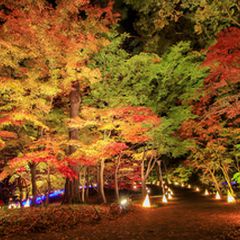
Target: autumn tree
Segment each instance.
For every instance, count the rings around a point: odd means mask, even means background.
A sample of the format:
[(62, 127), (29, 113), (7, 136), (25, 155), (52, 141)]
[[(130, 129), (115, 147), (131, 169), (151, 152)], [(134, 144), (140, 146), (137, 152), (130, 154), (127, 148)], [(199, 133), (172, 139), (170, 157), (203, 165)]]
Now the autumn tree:
[[(47, 1), (23, 1), (15, 3), (6, 0), (1, 2), (1, 49), (1, 83), (5, 85), (3, 89), (5, 98), (4, 105), (8, 112), (19, 111), (29, 114), (29, 112), (36, 114), (35, 118), (42, 122), (46, 122), (49, 111), (54, 108), (55, 99), (68, 97), (70, 106), (68, 110), (71, 118), (77, 117), (79, 113), (81, 101), (81, 95), (92, 80), (99, 79), (98, 71), (89, 69), (86, 64), (91, 55), (100, 48), (108, 43), (103, 33), (107, 31), (110, 24), (114, 23), (116, 17), (111, 12), (112, 3), (104, 8), (91, 4), (90, 1), (59, 1), (54, 9)], [(71, 181), (67, 178), (65, 193), (65, 202), (79, 202), (79, 188), (78, 179)], [(70, 128), (69, 131), (69, 139), (78, 139), (78, 130)], [(70, 146), (68, 152), (70, 154), (74, 152), (74, 147)], [(45, 132), (39, 130), (35, 139)], [(14, 106), (9, 105), (11, 98)], [(77, 165), (75, 170), (78, 171)]]
[[(108, 106), (113, 107), (121, 105), (124, 106), (130, 105), (151, 107), (161, 118), (161, 123), (152, 133), (152, 140), (145, 151), (155, 151), (157, 156), (153, 158), (148, 157), (149, 162), (152, 159), (154, 164), (162, 158), (166, 160), (186, 155), (188, 151), (188, 146), (192, 143), (188, 140), (182, 141), (178, 134), (178, 130), (183, 121), (194, 117), (189, 106), (191, 100), (201, 96), (201, 92), (195, 90), (203, 85), (203, 80), (206, 75), (206, 69), (201, 69), (200, 65), (203, 59), (203, 55), (198, 52), (193, 52), (189, 42), (181, 42), (167, 51), (161, 58), (155, 54), (143, 53), (132, 56), (120, 48), (122, 42), (127, 36), (122, 35), (117, 37), (113, 35), (111, 44), (101, 50), (93, 59), (93, 65), (98, 66), (102, 73), (103, 80), (91, 86), (91, 97), (85, 99), (86, 102), (101, 107)], [(142, 156), (144, 164), (142, 178), (143, 180), (145, 174), (149, 172), (146, 158)], [(139, 152), (140, 155), (144, 153), (144, 147)], [(136, 158), (140, 160), (141, 156)]]
[(235, 28), (231, 27), (222, 31), (218, 36), (217, 42), (208, 49), (205, 61), (203, 62), (203, 66), (209, 66), (209, 73), (204, 81), (204, 85), (201, 90), (203, 91), (203, 95), (200, 99), (193, 101), (193, 112), (197, 115), (196, 119), (185, 122), (183, 126), (183, 135), (192, 137), (195, 141), (199, 150), (205, 154), (206, 161), (213, 161), (212, 166), (215, 164), (215, 170), (219, 169), (227, 183), (230, 190), (233, 194), (233, 190), (231, 184), (231, 177), (234, 172), (238, 171), (238, 161), (239, 127), (239, 76), (240, 72), (239, 63), (240, 59), (239, 48), (239, 41), (240, 33), (239, 28)]

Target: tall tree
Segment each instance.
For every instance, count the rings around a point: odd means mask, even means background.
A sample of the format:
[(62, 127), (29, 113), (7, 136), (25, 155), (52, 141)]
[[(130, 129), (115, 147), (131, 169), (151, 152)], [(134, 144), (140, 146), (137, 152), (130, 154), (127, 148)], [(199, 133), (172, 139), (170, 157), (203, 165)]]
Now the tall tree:
[[(77, 0), (73, 1), (60, 1), (54, 7), (46, 1), (23, 1), (14, 3), (6, 0), (1, 2), (1, 60), (1, 84), (5, 85), (2, 90), (6, 99), (3, 105), (7, 110), (7, 116), (10, 112), (22, 109), (22, 112), (36, 114), (35, 118), (40, 122), (45, 122), (47, 119), (47, 113), (54, 107), (55, 99), (69, 97), (70, 108), (64, 108), (70, 112), (70, 117), (74, 118), (78, 115), (81, 101), (81, 95), (89, 84), (100, 77), (98, 71), (90, 69), (86, 66), (87, 62), (97, 50), (108, 43), (103, 33), (107, 32), (110, 25), (115, 22), (116, 16), (112, 12), (112, 3), (104, 8), (91, 4), (90, 1)], [(79, 202), (79, 192), (75, 182), (67, 180), (65, 200), (66, 203), (75, 202)], [(76, 139), (78, 134), (76, 129), (69, 129), (69, 139)], [(34, 139), (38, 139), (44, 132), (38, 131)], [(70, 155), (75, 149), (70, 146), (69, 153)]]
[(196, 119), (187, 121), (182, 127), (182, 135), (188, 136), (194, 138), (197, 145), (197, 148), (205, 154), (205, 158), (208, 159), (211, 155), (211, 160), (216, 163), (217, 168), (221, 170), (224, 177), (227, 182), (231, 192), (233, 192), (231, 185), (231, 177), (233, 169), (233, 165), (238, 166), (238, 159), (235, 154), (238, 152), (239, 136), (240, 131), (239, 126), (240, 117), (239, 100), (239, 80), (240, 68), (239, 64), (240, 60), (239, 44), (240, 32), (239, 28), (232, 27), (222, 31), (218, 36), (217, 42), (209, 48), (203, 65), (209, 67), (210, 71), (204, 82), (204, 86), (202, 87), (203, 95), (200, 99), (193, 101), (193, 112), (197, 115)]

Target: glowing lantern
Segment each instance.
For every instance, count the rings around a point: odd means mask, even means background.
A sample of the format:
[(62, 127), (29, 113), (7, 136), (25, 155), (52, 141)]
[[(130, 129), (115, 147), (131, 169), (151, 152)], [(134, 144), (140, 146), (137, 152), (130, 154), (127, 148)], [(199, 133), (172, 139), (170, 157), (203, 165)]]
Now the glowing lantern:
[(169, 186), (165, 185), (165, 189), (168, 189), (168, 187)]
[(168, 199), (171, 199), (169, 200), (173, 199), (171, 193), (168, 193)]
[(164, 193), (162, 200), (162, 203), (168, 203), (168, 201)]
[(30, 207), (30, 200), (28, 198), (25, 204), (24, 203), (24, 208), (29, 207)]
[(133, 189), (137, 189), (137, 186), (135, 185), (133, 185)]
[(12, 209), (16, 208), (16, 205), (13, 203), (11, 203), (8, 205), (8, 209)]
[(127, 199), (122, 199), (120, 202), (120, 204), (124, 206), (125, 205), (129, 202), (128, 201)]
[(169, 188), (168, 190), (172, 196), (173, 195), (174, 195), (172, 190)]
[(218, 193), (220, 192), (217, 192), (215, 198), (216, 200), (220, 200), (221, 198), (220, 194)]
[(195, 190), (197, 191), (195, 192), (197, 192), (201, 191), (200, 190), (197, 186)]
[(230, 203), (236, 203), (236, 200), (235, 199), (229, 191), (228, 190), (227, 202)]
[(209, 194), (208, 190), (206, 189), (204, 193), (205, 196), (208, 196)]
[(149, 196), (148, 194), (147, 194), (142, 205), (143, 207), (147, 208), (151, 207)]

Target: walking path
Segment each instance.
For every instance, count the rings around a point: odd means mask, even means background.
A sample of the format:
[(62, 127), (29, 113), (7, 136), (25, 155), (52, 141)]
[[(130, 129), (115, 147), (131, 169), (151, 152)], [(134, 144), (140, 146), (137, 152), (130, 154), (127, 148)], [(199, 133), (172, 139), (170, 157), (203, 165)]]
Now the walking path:
[[(115, 220), (110, 221), (104, 220), (98, 224), (89, 226), (85, 225), (79, 227), (73, 230), (62, 233), (48, 234), (41, 234), (28, 239), (42, 239), (46, 240), (57, 239), (86, 240), (172, 240), (240, 240), (240, 204), (228, 204), (223, 201), (219, 201), (203, 196), (200, 194), (187, 189), (178, 188), (174, 189), (175, 197), (169, 204), (149, 209), (145, 209), (140, 207), (135, 211), (128, 214)], [(160, 198), (153, 198), (151, 201), (160, 202)]]

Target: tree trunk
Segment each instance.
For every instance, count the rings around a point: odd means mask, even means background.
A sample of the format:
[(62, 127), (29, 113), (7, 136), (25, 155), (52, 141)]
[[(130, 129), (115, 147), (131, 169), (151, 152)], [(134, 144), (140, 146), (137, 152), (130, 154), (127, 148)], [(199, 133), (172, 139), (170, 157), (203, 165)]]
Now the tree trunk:
[(86, 193), (86, 202), (88, 202), (89, 198), (89, 184), (90, 186), (89, 177), (89, 167), (86, 167), (86, 186), (87, 184)]
[(104, 176), (105, 160), (103, 159), (101, 160), (100, 173), (100, 189), (101, 195), (103, 202), (103, 203), (107, 203), (107, 201), (104, 190)]
[(82, 173), (83, 178), (81, 182), (82, 188), (82, 202), (85, 203), (85, 191), (86, 177), (86, 169), (84, 166), (83, 171), (83, 175)]
[(219, 193), (221, 196), (221, 190), (217, 180), (214, 174), (214, 172), (212, 172), (209, 168), (209, 172), (211, 176), (214, 183), (216, 189)]
[(47, 188), (46, 201), (46, 205), (45, 203), (46, 207), (49, 203), (49, 195), (51, 191), (51, 183), (50, 172), (50, 168), (48, 164), (48, 168), (47, 171), (48, 169), (47, 174)]
[(97, 188), (96, 187), (97, 193), (97, 197), (99, 204), (102, 200), (101, 192), (101, 188), (100, 175), (101, 163), (97, 165), (96, 170), (96, 174)]
[(23, 193), (23, 182), (21, 177), (19, 175), (18, 180), (18, 184), (20, 196), (19, 195), (20, 206), (22, 207)]
[(143, 197), (146, 195), (147, 191), (146, 190), (145, 175), (145, 165), (144, 167), (145, 163), (145, 160), (142, 160), (141, 165), (141, 174), (142, 188), (142, 193)]
[[(76, 204), (80, 203), (79, 178), (79, 166), (77, 166), (72, 167), (72, 168), (75, 173), (77, 177), (73, 179), (69, 179), (69, 178), (66, 179), (64, 196), (63, 203), (68, 204)], [(75, 118), (79, 116), (80, 104), (81, 103), (80, 90), (79, 82), (77, 81), (72, 83), (72, 89), (69, 96), (70, 104), (70, 118)], [(69, 139), (72, 140), (77, 140), (78, 138), (78, 129), (74, 128), (70, 128), (69, 131)], [(75, 147), (73, 146), (69, 146), (69, 155), (70, 155), (75, 152)]]
[(165, 192), (163, 181), (163, 178), (161, 165), (162, 161), (160, 160), (158, 161), (157, 161), (159, 173), (159, 178), (160, 176), (159, 181), (161, 182), (162, 192), (164, 196)]
[(121, 161), (121, 155), (119, 155), (119, 157), (117, 159), (117, 164), (115, 170), (114, 179), (115, 177), (115, 190), (116, 200), (119, 201), (119, 193), (118, 178), (118, 173)]
[(229, 189), (230, 193), (234, 196), (234, 194), (235, 196), (234, 191), (231, 184), (231, 180), (228, 174), (228, 173), (227, 169), (223, 166), (222, 165), (221, 169), (225, 178), (225, 179), (227, 182)]
[(34, 206), (36, 205), (37, 191), (36, 176), (36, 165), (35, 163), (31, 163), (29, 164), (31, 176), (32, 193), (33, 198), (32, 202)]

